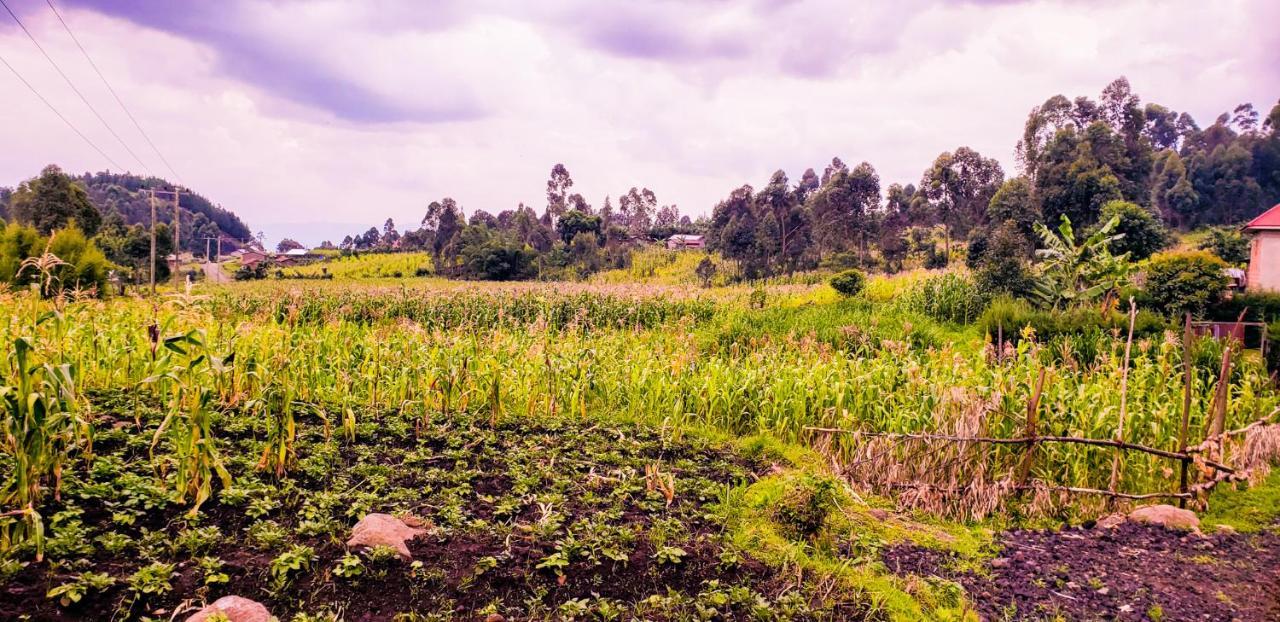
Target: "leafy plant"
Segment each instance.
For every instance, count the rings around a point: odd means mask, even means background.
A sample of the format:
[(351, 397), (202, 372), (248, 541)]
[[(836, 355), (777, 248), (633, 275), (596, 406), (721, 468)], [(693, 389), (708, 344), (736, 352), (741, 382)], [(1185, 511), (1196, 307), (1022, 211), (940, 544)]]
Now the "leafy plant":
[(314, 550), (310, 546), (300, 545), (295, 545), (288, 550), (282, 553), (272, 561), (270, 571), (272, 588), (277, 591), (282, 590), (290, 584), (296, 574), (309, 570), (315, 558)]
[(866, 276), (859, 270), (850, 269), (841, 272), (832, 277), (830, 281), (830, 286), (843, 296), (854, 296), (861, 292), (865, 286), (866, 282)]
[(1090, 302), (1104, 296), (1113, 296), (1129, 281), (1130, 265), (1127, 254), (1113, 255), (1109, 249), (1110, 245), (1122, 237), (1114, 232), (1120, 221), (1118, 215), (1099, 227), (1082, 240), (1077, 240), (1070, 219), (1064, 215), (1056, 233), (1038, 222), (1034, 227), (1041, 240), (1042, 248), (1035, 252), (1042, 261), (1033, 294), (1044, 304), (1055, 309), (1073, 304)]
[(67, 607), (79, 602), (86, 595), (91, 592), (103, 592), (115, 583), (115, 579), (108, 574), (96, 572), (85, 572), (78, 575), (74, 581), (60, 585), (49, 590), (46, 595), (50, 599), (56, 598), (61, 606)]

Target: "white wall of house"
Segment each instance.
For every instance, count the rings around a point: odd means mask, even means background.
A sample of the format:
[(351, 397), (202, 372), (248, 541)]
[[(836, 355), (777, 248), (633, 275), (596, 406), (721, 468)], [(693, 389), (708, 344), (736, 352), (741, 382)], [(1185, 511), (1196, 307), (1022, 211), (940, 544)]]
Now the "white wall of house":
[(1264, 290), (1280, 292), (1280, 231), (1259, 231), (1253, 235), (1248, 271), (1247, 290)]

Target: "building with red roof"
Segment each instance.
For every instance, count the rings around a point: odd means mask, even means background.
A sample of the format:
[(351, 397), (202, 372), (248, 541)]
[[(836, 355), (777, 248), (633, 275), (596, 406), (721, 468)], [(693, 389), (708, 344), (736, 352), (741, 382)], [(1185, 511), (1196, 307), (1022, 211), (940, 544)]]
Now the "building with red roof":
[(1280, 292), (1280, 204), (1279, 203), (1252, 220), (1243, 227), (1243, 231), (1252, 235), (1250, 258), (1246, 282), (1249, 289), (1276, 291)]

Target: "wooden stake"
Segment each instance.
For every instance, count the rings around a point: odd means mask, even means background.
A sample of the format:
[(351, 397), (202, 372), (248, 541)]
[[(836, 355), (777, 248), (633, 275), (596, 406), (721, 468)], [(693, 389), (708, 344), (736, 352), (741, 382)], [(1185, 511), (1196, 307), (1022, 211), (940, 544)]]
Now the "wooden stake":
[(1021, 485), (1026, 485), (1033, 469), (1038, 435), (1038, 407), (1041, 400), (1046, 374), (1046, 369), (1041, 367), (1036, 385), (1027, 407), (1025, 437), (1029, 440), (1024, 453), (1024, 457), (1019, 469), (1019, 481)]
[[(1123, 443), (1127, 413), (1127, 383), (1131, 353), (1132, 342), (1137, 310), (1133, 298), (1130, 298), (1129, 324), (1123, 364), (1121, 384), (1121, 399), (1116, 441)], [(1114, 455), (1109, 489), (1113, 494), (1117, 490), (1120, 480), (1120, 472), (1122, 453), (1117, 451)]]
[[(1182, 411), (1178, 445), (1178, 452), (1187, 454), (1187, 441), (1192, 393), (1192, 384), (1193, 380), (1191, 359), (1192, 355), (1191, 348), (1192, 337), (1190, 312), (1185, 317), (1183, 339), (1183, 379), (1184, 385)], [(1180, 477), (1179, 492), (1184, 494), (1188, 492), (1188, 472), (1190, 461), (1187, 457), (1180, 461)], [(1179, 499), (1179, 506), (1185, 509), (1186, 501), (1185, 497)]]

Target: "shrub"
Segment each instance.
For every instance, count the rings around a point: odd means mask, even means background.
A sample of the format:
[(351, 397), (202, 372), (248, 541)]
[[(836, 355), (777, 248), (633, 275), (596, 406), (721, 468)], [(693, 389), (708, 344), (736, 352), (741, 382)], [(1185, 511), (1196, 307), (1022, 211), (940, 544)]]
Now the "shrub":
[(1219, 258), (1205, 251), (1161, 253), (1152, 257), (1146, 267), (1146, 281), (1145, 290), (1149, 298), (1158, 309), (1166, 313), (1180, 315), (1187, 312), (1200, 316), (1207, 308), (1220, 300), (1228, 281), (1224, 271), (1228, 265)]
[(846, 270), (837, 274), (831, 278), (830, 283), (831, 287), (844, 296), (854, 296), (861, 292), (865, 286), (866, 282), (866, 277), (861, 271), (855, 270)]
[(981, 315), (989, 300), (972, 279), (962, 275), (950, 272), (925, 279), (906, 295), (905, 300), (908, 307), (940, 321), (959, 323), (967, 323), (975, 320)]
[[(1103, 341), (1113, 335), (1126, 334), (1128, 327), (1127, 314), (1117, 311), (1103, 313), (1092, 307), (1075, 307), (1064, 310), (1035, 310), (1025, 301), (1002, 297), (992, 301), (978, 322), (981, 331), (993, 342), (1000, 336), (1008, 343), (1017, 344), (1022, 338), (1024, 328), (1031, 328), (1038, 342), (1049, 343), (1070, 339), (1070, 353), (1080, 360), (1093, 360), (1105, 345)], [(1152, 311), (1140, 310), (1134, 324), (1134, 338), (1157, 336), (1170, 327), (1169, 321)], [(1055, 355), (1062, 354), (1062, 348), (1047, 348)]]
[(828, 515), (835, 505), (836, 497), (835, 483), (830, 479), (806, 475), (789, 484), (774, 511), (774, 517), (792, 536), (807, 537), (818, 532), (825, 524)]
[(977, 266), (974, 277), (978, 290), (988, 297), (1004, 294), (1020, 297), (1030, 295), (1034, 286), (1034, 280), (1027, 259), (1031, 254), (1031, 244), (1018, 228), (1016, 222), (1008, 221), (995, 230), (987, 240), (983, 255)]
[(1170, 234), (1156, 215), (1147, 209), (1129, 201), (1113, 200), (1103, 205), (1099, 221), (1104, 224), (1114, 218), (1118, 219), (1112, 234), (1124, 236), (1113, 240), (1109, 244), (1110, 251), (1116, 255), (1128, 253), (1133, 260), (1143, 260), (1168, 246), (1172, 240)]
[(1211, 229), (1206, 238), (1199, 244), (1199, 249), (1211, 252), (1226, 262), (1234, 265), (1243, 264), (1249, 260), (1250, 252), (1250, 241), (1233, 228), (1224, 227)]

